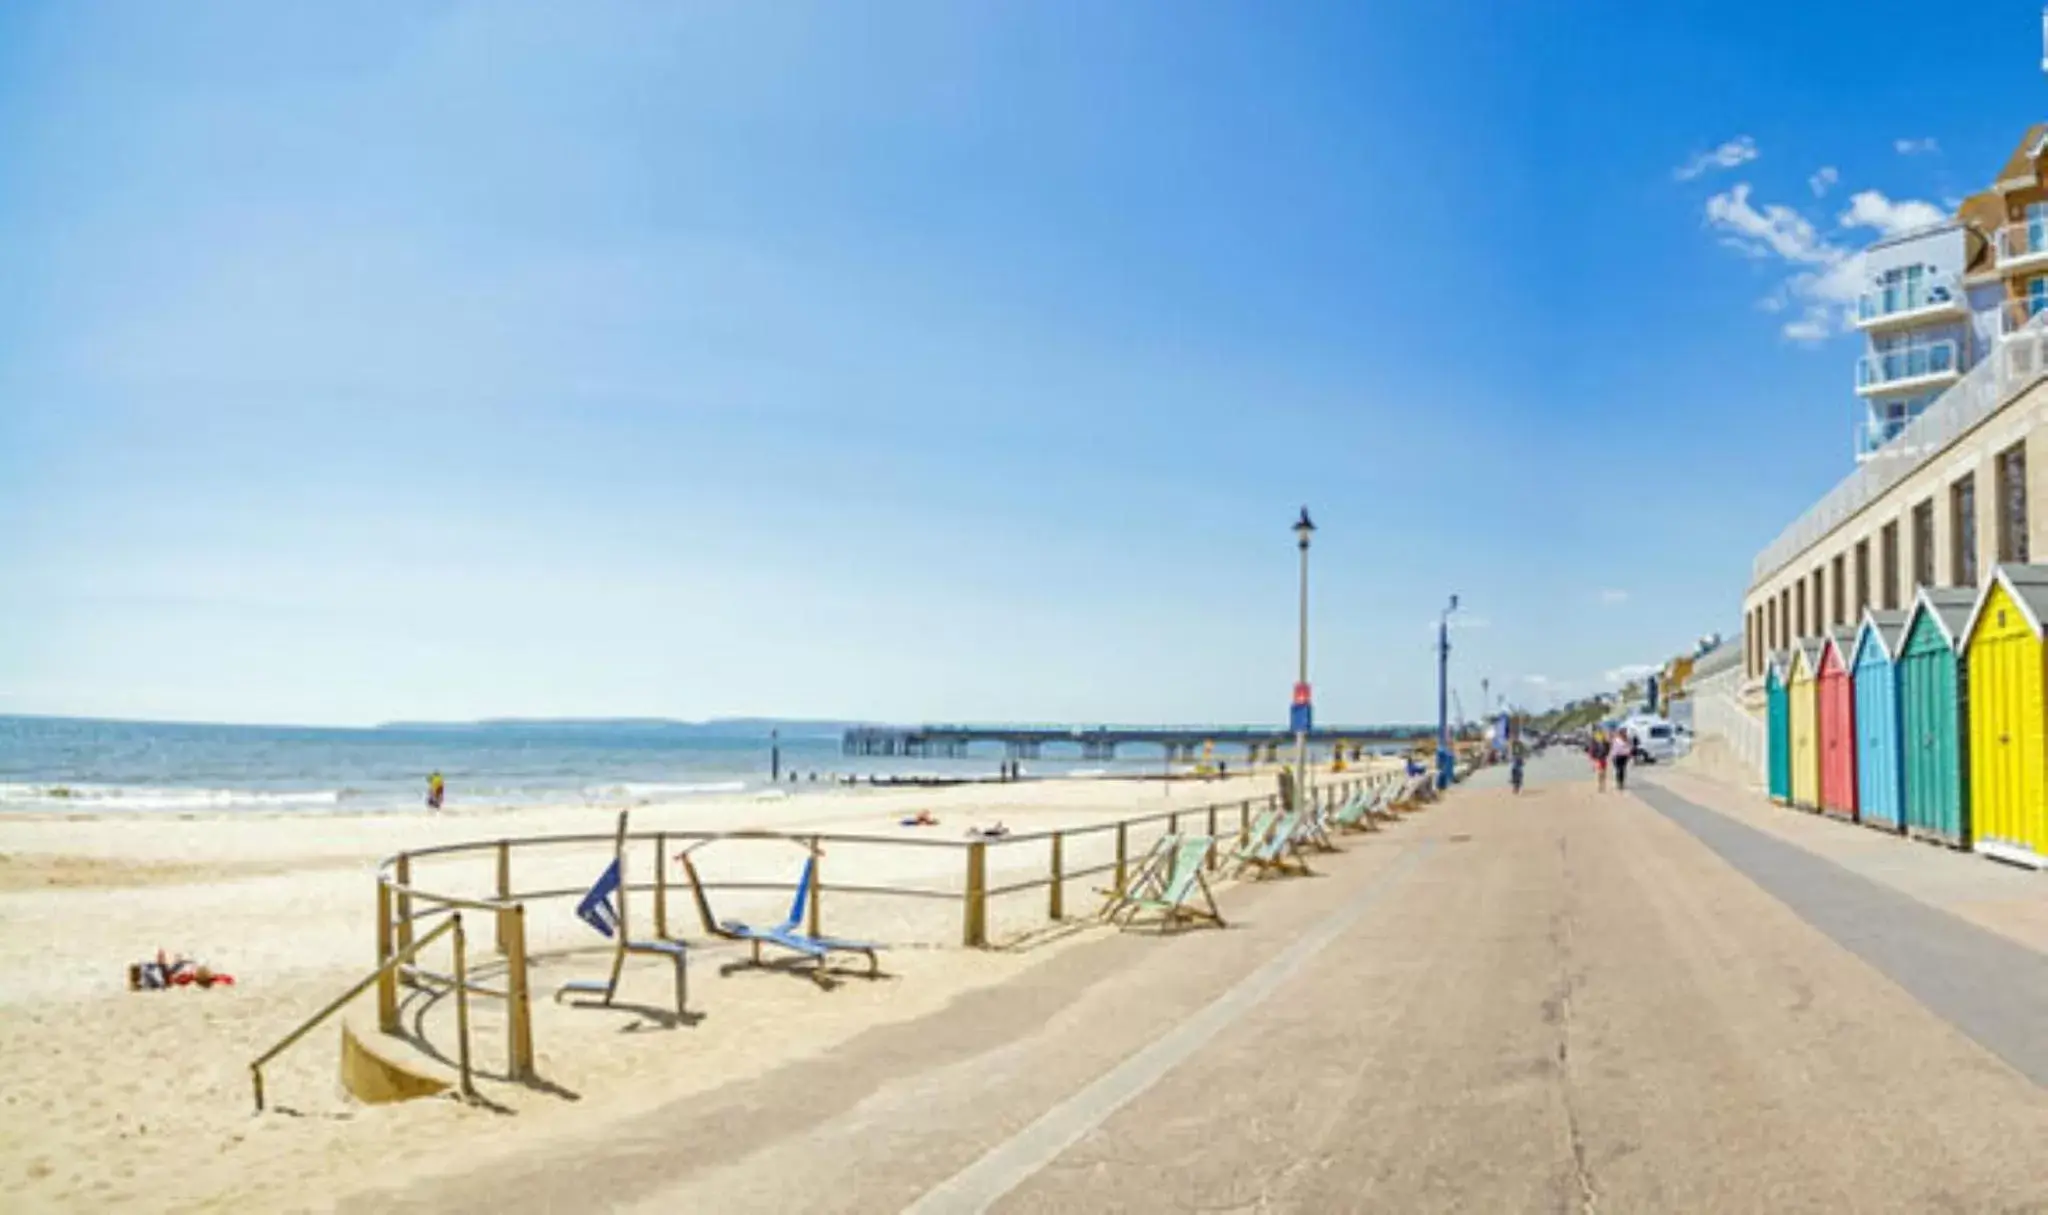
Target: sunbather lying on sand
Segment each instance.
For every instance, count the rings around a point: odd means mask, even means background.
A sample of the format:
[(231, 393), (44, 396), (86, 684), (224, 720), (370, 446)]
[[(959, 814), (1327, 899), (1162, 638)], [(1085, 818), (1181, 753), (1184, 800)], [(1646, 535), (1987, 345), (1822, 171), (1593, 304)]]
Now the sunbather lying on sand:
[(998, 821), (988, 828), (970, 827), (966, 833), (970, 838), (993, 839), (1005, 837), (1009, 834), (1009, 830), (1002, 822)]
[(908, 827), (918, 827), (938, 825), (939, 820), (927, 809), (920, 809), (915, 816), (906, 817), (900, 820), (900, 825)]

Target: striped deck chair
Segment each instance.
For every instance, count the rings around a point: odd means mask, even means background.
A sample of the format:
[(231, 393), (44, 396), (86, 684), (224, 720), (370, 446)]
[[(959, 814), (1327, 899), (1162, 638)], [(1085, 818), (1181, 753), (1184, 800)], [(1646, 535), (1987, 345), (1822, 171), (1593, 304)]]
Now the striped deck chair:
[(1301, 827), (1302, 811), (1290, 811), (1278, 815), (1267, 834), (1249, 849), (1239, 854), (1240, 862), (1236, 873), (1240, 876), (1249, 871), (1260, 877), (1276, 874), (1310, 875), (1311, 871), (1299, 848), (1298, 837)]
[(1098, 912), (1098, 918), (1113, 918), (1132, 898), (1156, 896), (1164, 890), (1169, 862), (1179, 842), (1179, 835), (1168, 833), (1160, 836), (1134, 866), (1129, 869), (1121, 888), (1096, 888), (1106, 898)]
[[(1156, 916), (1156, 925), (1161, 933), (1188, 923), (1207, 922), (1222, 928), (1224, 921), (1207, 884), (1204, 872), (1214, 841), (1209, 836), (1187, 836), (1179, 838), (1170, 855), (1170, 866), (1162, 887), (1157, 894), (1130, 897), (1117, 912), (1123, 917), (1119, 927), (1129, 928), (1141, 915)], [(1201, 906), (1192, 901), (1196, 895), (1200, 896)]]

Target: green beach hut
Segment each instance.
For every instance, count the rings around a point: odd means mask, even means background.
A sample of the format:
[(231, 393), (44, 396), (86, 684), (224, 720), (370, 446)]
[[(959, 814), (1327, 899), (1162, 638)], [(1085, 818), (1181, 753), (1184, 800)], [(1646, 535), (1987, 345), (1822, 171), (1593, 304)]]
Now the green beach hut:
[(1787, 671), (1789, 664), (1789, 652), (1780, 651), (1771, 655), (1766, 666), (1765, 688), (1766, 692), (1767, 768), (1768, 795), (1780, 804), (1789, 804), (1791, 799), (1790, 713)]
[(1969, 589), (1921, 587), (1906, 621), (1897, 666), (1901, 729), (1902, 810), (1908, 834), (1961, 849), (1972, 845), (1969, 799), (1967, 664), (1960, 644), (1976, 601)]

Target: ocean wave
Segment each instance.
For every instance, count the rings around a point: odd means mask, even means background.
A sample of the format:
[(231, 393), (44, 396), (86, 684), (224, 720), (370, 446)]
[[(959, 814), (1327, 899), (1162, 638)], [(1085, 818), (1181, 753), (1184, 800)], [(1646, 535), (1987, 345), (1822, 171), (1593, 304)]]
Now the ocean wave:
[(237, 789), (18, 782), (0, 784), (0, 806), (15, 809), (98, 811), (195, 811), (237, 809), (316, 809), (337, 807), (349, 791), (341, 788), (303, 791), (272, 791)]
[(586, 798), (593, 800), (627, 799), (640, 803), (656, 802), (707, 795), (745, 792), (746, 782), (739, 780), (697, 782), (624, 782), (610, 785), (586, 787), (583, 791)]

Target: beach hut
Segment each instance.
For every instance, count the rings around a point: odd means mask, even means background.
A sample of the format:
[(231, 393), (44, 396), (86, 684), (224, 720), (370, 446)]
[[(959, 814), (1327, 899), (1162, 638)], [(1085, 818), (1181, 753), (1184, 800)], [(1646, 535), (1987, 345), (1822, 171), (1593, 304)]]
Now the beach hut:
[(1976, 850), (2038, 867), (2048, 866), (2048, 720), (2048, 644), (2044, 644), (2043, 618), (2048, 618), (2048, 566), (2000, 565), (1979, 596), (1964, 636), (1969, 678), (1970, 797)]
[(1896, 674), (1896, 660), (1906, 614), (1866, 610), (1850, 656), (1854, 699), (1856, 795), (1858, 818), (1863, 824), (1897, 832), (1903, 828), (1901, 773), (1899, 758), (1900, 719)]
[(1788, 652), (1780, 651), (1771, 655), (1767, 662), (1765, 679), (1766, 701), (1767, 784), (1769, 797), (1781, 804), (1788, 804), (1791, 800), (1791, 773), (1788, 669), (1790, 657)]
[(1795, 642), (1787, 678), (1788, 695), (1789, 779), (1790, 799), (1794, 806), (1809, 810), (1818, 808), (1820, 763), (1817, 712), (1817, 675), (1821, 642), (1817, 639), (1803, 638)]
[(1852, 820), (1856, 814), (1856, 722), (1852, 672), (1849, 664), (1856, 634), (1850, 629), (1835, 629), (1823, 641), (1817, 673), (1817, 713), (1820, 765), (1820, 807), (1824, 813)]
[(1896, 662), (1900, 707), (1900, 749), (1905, 830), (1912, 836), (1960, 848), (1971, 847), (1967, 742), (1968, 680), (1961, 645), (1976, 598), (1967, 588), (1921, 588), (1909, 613)]

